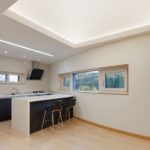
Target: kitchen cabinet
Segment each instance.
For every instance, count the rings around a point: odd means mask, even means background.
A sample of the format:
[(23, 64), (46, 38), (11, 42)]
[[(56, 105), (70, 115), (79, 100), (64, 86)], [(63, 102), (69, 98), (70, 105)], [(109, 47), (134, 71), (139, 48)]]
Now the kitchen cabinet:
[[(30, 105), (30, 133), (34, 133), (33, 132), (41, 130), (41, 128), (44, 112), (45, 108), (48, 107), (52, 106), (55, 101), (60, 100), (58, 99), (54, 99), (56, 100), (48, 100), (35, 102), (31, 102)], [(52, 124), (51, 118), (51, 114), (52, 113), (48, 112), (47, 111), (46, 120), (49, 120), (49, 122), (45, 122), (44, 124), (44, 128), (48, 127), (52, 125), (51, 122)], [(62, 110), (62, 116), (64, 122), (66, 119), (66, 109), (64, 106)], [(63, 105), (68, 104), (70, 98), (63, 98), (59, 99), (62, 100), (63, 101)], [(54, 122), (55, 124), (58, 123), (58, 114), (55, 114)], [(72, 119), (73, 115), (73, 109), (71, 109), (70, 116)]]
[(10, 120), (11, 118), (11, 99), (9, 98), (3, 98), (5, 99), (0, 99), (0, 121)]

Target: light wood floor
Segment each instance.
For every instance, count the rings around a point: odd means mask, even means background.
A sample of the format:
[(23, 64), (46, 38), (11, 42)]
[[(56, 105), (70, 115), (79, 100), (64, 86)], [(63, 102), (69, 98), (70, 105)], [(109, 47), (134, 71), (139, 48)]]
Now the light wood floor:
[(64, 128), (58, 126), (54, 129), (51, 127), (35, 133), (31, 134), (30, 138), (25, 138), (20, 136), (15, 133), (12, 133), (11, 128), (11, 123), (10, 121), (2, 122), (0, 124), (0, 150), (150, 150), (150, 142), (145, 140), (140, 139), (124, 135), (115, 132), (109, 131), (81, 121), (76, 120), (72, 120), (71, 124), (67, 123), (65, 123)]

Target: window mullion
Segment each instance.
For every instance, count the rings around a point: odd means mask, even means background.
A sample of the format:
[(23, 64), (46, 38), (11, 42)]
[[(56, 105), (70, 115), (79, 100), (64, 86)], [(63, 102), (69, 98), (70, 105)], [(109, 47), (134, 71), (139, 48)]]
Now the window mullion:
[(8, 82), (8, 74), (6, 74), (5, 81)]

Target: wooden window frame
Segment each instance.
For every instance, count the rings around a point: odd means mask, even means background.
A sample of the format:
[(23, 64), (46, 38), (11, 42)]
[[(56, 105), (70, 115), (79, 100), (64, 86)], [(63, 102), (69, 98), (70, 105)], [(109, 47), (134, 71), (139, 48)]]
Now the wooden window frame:
[[(5, 72), (0, 72), (0, 74), (5, 75), (5, 81), (0, 81), (0, 84), (19, 84), (24, 83), (24, 74), (23, 73), (19, 73)], [(10, 75), (17, 75), (19, 77), (19, 81), (17, 82), (10, 82), (8, 79), (9, 74)]]
[[(73, 92), (88, 93), (103, 94), (107, 94), (124, 95), (128, 95), (129, 89), (129, 85), (128, 81), (129, 81), (128, 73), (129, 75), (128, 70), (128, 64), (124, 64), (126, 65), (120, 65), (104, 67), (96, 68), (92, 69), (88, 69), (76, 71), (70, 72), (68, 73), (58, 74), (58, 90), (61, 91)], [(97, 91), (93, 91), (91, 90), (92, 91), (75, 90), (73, 88), (73, 74), (75, 73), (79, 73), (90, 72), (93, 71), (99, 71), (99, 90)], [(105, 77), (105, 73), (110, 72), (119, 72), (121, 71), (125, 72), (125, 77), (124, 82), (125, 88), (121, 89), (123, 88), (106, 88), (104, 87)], [(68, 88), (64, 88), (63, 85), (63, 78), (66, 77), (70, 77), (70, 87)]]
[[(61, 90), (66, 91), (70, 91), (72, 86), (71, 82), (72, 83), (71, 79), (72, 80), (71, 76), (73, 75), (66, 73), (68, 74), (62, 74), (58, 75), (59, 80), (58, 89)], [(70, 87), (69, 88), (62, 86), (64, 85), (63, 81), (64, 83), (64, 79), (65, 77), (69, 77), (70, 79)]]
[[(102, 85), (100, 91), (101, 93), (112, 94), (128, 94), (128, 65), (119, 65), (121, 66), (116, 66), (108, 67), (100, 69), (101, 75), (102, 73), (101, 78), (101, 83)], [(124, 84), (125, 87), (123, 88), (106, 88), (105, 85), (105, 75), (106, 73), (117, 72), (121, 72), (121, 71), (125, 73)]]

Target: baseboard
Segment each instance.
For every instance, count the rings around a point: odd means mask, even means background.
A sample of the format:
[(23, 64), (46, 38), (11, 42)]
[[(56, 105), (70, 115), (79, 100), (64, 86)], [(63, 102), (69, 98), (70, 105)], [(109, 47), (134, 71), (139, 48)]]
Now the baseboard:
[(93, 125), (107, 130), (119, 133), (130, 136), (137, 138), (140, 138), (141, 139), (150, 141), (150, 137), (146, 136), (133, 133), (132, 133), (125, 131), (124, 131), (117, 129), (102, 125), (89, 121), (78, 117), (74, 117), (77, 119), (82, 121)]

